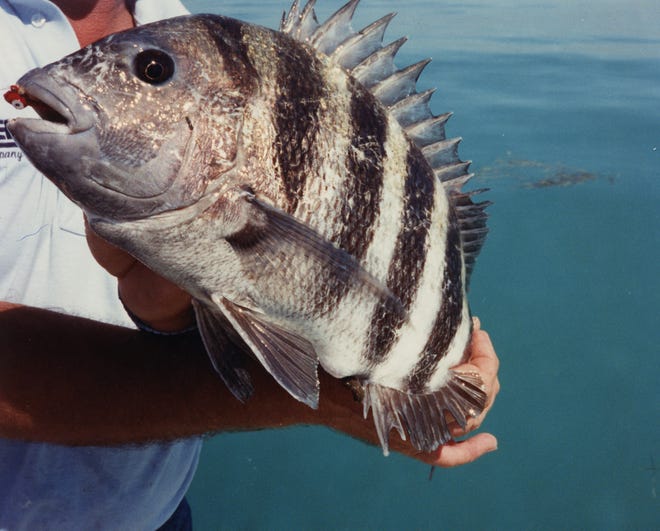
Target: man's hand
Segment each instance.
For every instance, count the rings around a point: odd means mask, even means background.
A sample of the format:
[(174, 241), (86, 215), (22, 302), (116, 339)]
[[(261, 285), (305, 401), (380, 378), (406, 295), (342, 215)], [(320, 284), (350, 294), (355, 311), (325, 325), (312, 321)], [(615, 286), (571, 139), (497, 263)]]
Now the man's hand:
[[(366, 420), (362, 418), (362, 404), (351, 400), (346, 389), (342, 390), (339, 381), (321, 372), (321, 400), (319, 412), (320, 419), (314, 422), (327, 425), (350, 435), (377, 445), (378, 440), (371, 416)], [(454, 368), (464, 372), (479, 372), (486, 388), (487, 400), (485, 409), (477, 418), (470, 419), (464, 431), (454, 422), (451, 427), (453, 436), (459, 438), (479, 427), (492, 406), (500, 387), (497, 375), (499, 362), (488, 334), (480, 329), (480, 321), (474, 317), (474, 326), (468, 362)], [(487, 453), (497, 449), (497, 439), (489, 433), (477, 434), (459, 442), (450, 442), (431, 453), (423, 453), (412, 447), (409, 442), (401, 440), (396, 431), (391, 431), (389, 443), (390, 450), (406, 455), (435, 466), (444, 467), (452, 467), (472, 462)]]
[[(478, 429), (491, 408), (500, 389), (500, 385), (497, 374), (499, 366), (499, 361), (489, 337), (487, 333), (480, 329), (480, 321), (475, 316), (471, 343), (469, 347), (470, 351), (470, 357), (468, 363), (455, 367), (460, 372), (478, 372), (483, 380), (486, 390), (487, 396), (486, 408), (478, 417), (469, 420), (465, 430), (461, 429), (454, 421), (452, 425), (452, 435), (456, 438), (462, 437), (474, 430)], [(497, 440), (491, 433), (479, 433), (459, 442), (450, 442), (442, 446), (432, 453), (421, 453), (410, 447), (408, 443), (400, 440), (397, 434), (393, 433), (390, 443), (391, 449), (413, 457), (431, 465), (442, 467), (452, 467), (462, 465), (474, 461), (485, 454), (497, 449)]]
[(119, 294), (123, 303), (134, 315), (154, 329), (166, 332), (181, 330), (193, 325), (194, 319), (190, 296), (174, 284), (158, 275), (127, 253), (107, 242), (94, 233), (85, 219), (87, 242), (96, 261), (118, 280)]
[[(478, 429), (491, 408), (500, 389), (498, 375), (499, 361), (488, 334), (480, 328), (480, 320), (474, 316), (473, 321), (474, 325), (470, 350), (470, 357), (467, 363), (455, 368), (461, 371), (468, 372), (477, 371), (481, 376), (486, 388), (487, 400), (485, 409), (478, 417), (469, 420), (465, 431), (455, 424), (451, 432), (454, 437), (461, 437), (474, 430)], [(428, 459), (423, 460), (442, 467), (450, 467), (465, 464), (473, 461), (485, 454), (497, 449), (497, 439), (490, 433), (481, 433), (459, 442), (449, 443), (441, 447)]]

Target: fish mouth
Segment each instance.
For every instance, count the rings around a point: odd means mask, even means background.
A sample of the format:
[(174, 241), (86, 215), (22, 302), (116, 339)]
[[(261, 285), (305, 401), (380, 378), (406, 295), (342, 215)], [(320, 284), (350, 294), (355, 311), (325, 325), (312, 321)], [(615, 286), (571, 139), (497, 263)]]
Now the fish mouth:
[(39, 118), (18, 118), (11, 120), (34, 134), (49, 134), (72, 135), (85, 132), (93, 126), (95, 113), (86, 105), (81, 102), (77, 96), (78, 90), (70, 84), (57, 84), (53, 89), (40, 82), (29, 81), (25, 84), (18, 86), (19, 93), (25, 98), (27, 105), (31, 106), (39, 116)]

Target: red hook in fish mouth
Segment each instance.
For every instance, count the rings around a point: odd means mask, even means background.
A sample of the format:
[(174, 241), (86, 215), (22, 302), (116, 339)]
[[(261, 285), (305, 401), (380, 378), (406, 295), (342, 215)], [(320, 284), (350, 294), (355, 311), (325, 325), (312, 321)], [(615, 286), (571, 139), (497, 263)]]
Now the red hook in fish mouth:
[(52, 83), (40, 76), (27, 74), (14, 85), (11, 85), (10, 90), (4, 94), (4, 98), (17, 109), (32, 108), (40, 118), (34, 118), (16, 119), (26, 123), (31, 123), (33, 128), (41, 133), (57, 132), (61, 134), (74, 134), (86, 131), (92, 127), (93, 123), (92, 119), (88, 114), (88, 109), (81, 105), (77, 97), (76, 88), (66, 83)]
[(4, 99), (9, 103), (16, 109), (21, 110), (28, 106), (29, 104), (26, 97), (23, 94), (19, 86), (17, 85), (11, 85), (10, 90), (4, 94)]
[[(21, 110), (29, 106), (33, 107), (36, 112), (42, 119), (53, 122), (67, 124), (71, 121), (61, 113), (56, 110), (53, 105), (47, 104), (38, 97), (19, 85), (11, 85), (10, 90), (4, 94), (4, 99), (12, 105), (15, 109)], [(56, 105), (61, 111), (63, 107)], [(50, 101), (53, 98), (44, 98)], [(37, 93), (44, 92), (36, 90)]]

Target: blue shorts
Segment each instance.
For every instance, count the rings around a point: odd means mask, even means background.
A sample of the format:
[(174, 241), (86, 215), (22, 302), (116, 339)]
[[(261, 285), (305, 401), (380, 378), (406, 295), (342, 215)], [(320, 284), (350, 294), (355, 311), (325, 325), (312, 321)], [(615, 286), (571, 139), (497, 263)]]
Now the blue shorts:
[(179, 505), (173, 515), (156, 531), (192, 531), (192, 515), (190, 507), (185, 498), (184, 498)]

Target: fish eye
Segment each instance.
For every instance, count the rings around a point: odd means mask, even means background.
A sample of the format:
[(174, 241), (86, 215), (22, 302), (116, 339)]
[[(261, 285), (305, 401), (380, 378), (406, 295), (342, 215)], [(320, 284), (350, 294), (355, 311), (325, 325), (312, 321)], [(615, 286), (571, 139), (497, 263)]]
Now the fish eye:
[(154, 85), (162, 84), (171, 78), (174, 73), (174, 62), (170, 56), (159, 50), (145, 50), (141, 52), (135, 57), (134, 64), (135, 73), (139, 79), (147, 83)]

